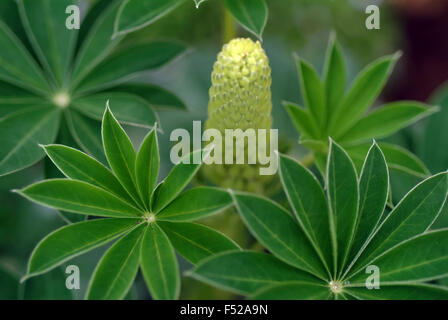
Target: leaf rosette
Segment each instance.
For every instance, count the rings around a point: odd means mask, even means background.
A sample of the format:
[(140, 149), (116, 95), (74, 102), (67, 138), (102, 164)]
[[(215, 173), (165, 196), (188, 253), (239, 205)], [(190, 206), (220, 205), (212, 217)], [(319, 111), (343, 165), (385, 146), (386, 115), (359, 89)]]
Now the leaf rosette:
[(108, 167), (86, 154), (70, 147), (55, 144), (42, 146), (49, 158), (66, 177), (65, 179), (50, 179), (36, 183), (16, 192), (39, 204), (76, 214), (100, 218), (67, 225), (46, 236), (36, 247), (31, 255), (24, 280), (47, 272), (75, 257), (112, 241), (118, 239), (105, 253), (97, 265), (89, 284), (86, 299), (123, 299), (133, 283), (140, 267), (153, 299), (175, 299), (179, 297), (180, 281), (179, 268), (175, 254), (175, 250), (188, 261), (195, 264), (213, 254), (240, 249), (234, 242), (219, 232), (191, 221), (215, 214), (231, 206), (232, 199), (225, 190), (209, 187), (196, 187), (182, 193), (201, 166), (192, 161), (199, 156), (208, 157), (210, 149), (197, 150), (190, 154), (174, 167), (164, 180), (158, 181), (160, 162), (156, 126), (150, 131), (141, 144), (139, 151), (135, 151), (129, 138), (108, 106), (102, 120), (102, 138)]

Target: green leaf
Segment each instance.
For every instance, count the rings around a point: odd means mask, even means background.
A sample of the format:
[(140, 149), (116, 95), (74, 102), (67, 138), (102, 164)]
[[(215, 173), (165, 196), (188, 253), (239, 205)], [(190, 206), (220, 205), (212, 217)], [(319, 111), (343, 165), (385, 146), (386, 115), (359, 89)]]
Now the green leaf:
[(135, 168), (136, 154), (131, 141), (128, 136), (109, 109), (108, 105), (104, 114), (102, 125), (102, 136), (105, 153), (109, 164), (112, 170), (134, 200), (139, 203), (141, 202), (137, 188), (135, 179)]
[[(15, 85), (0, 80), (0, 101), (2, 104), (2, 109), (4, 108), (4, 104), (10, 103), (15, 104), (27, 103), (31, 101), (44, 101), (44, 99), (38, 97), (31, 92)], [(6, 113), (2, 112), (0, 116), (2, 116)], [(15, 109), (11, 111), (16, 111)], [(11, 1), (13, 0), (6, 0)]]
[(76, 223), (65, 226), (51, 233), (41, 240), (32, 253), (28, 265), (27, 273), (22, 281), (29, 278), (46, 272), (81, 254), (85, 253), (110, 241), (127, 231), (136, 226), (137, 219), (97, 219), (94, 220)]
[(354, 270), (360, 269), (367, 264), (377, 256), (383, 253), (397, 244), (420, 234), (428, 230), (439, 214), (446, 199), (448, 187), (448, 173), (444, 172), (433, 176), (420, 183), (409, 192), (381, 223), (376, 233), (355, 265)]
[(114, 194), (115, 195), (132, 204), (134, 203), (113, 173), (98, 161), (83, 153), (75, 149), (61, 145), (48, 145), (43, 147), (48, 156), (62, 173), (68, 178), (83, 181), (101, 188)]
[[(396, 283), (399, 282), (417, 282), (428, 281), (448, 276), (448, 228), (442, 230), (432, 231), (403, 242), (385, 253), (378, 258), (371, 262), (380, 268), (381, 285), (390, 282)], [(366, 279), (369, 275), (364, 274), (361, 271), (350, 280), (350, 284), (359, 283), (365, 283)]]
[(284, 155), (280, 155), (279, 169), (279, 173), (284, 190), (295, 215), (304, 232), (313, 245), (327, 269), (332, 263), (332, 251), (329, 220), (329, 211), (326, 197), (320, 184), (316, 178), (311, 172), (296, 161)]
[(69, 30), (66, 26), (67, 15), (65, 14), (67, 6), (74, 5), (79, 5), (79, 1), (75, 0), (60, 0), (56, 1), (46, 0), (37, 1), (33, 0), (19, 0), (18, 3), (23, 23), (31, 43), (43, 66), (55, 77), (57, 84), (62, 85), (66, 79), (68, 68), (73, 55), (77, 32), (76, 30)]
[(87, 37), (89, 32), (97, 21), (103, 12), (110, 6), (114, 4), (114, 1), (106, 0), (99, 0), (89, 3), (88, 9), (86, 14), (82, 19), (80, 29), (78, 33), (78, 46), (85, 42), (86, 37)]
[(358, 76), (354, 81), (351, 88), (339, 106), (335, 111), (334, 115), (331, 120), (330, 127), (330, 131), (334, 137), (340, 136), (358, 120), (372, 104), (376, 99), (381, 91), (384, 87), (391, 73), (396, 62), (402, 54), (398, 53), (397, 54), (379, 59), (367, 66)]
[(155, 126), (153, 130), (149, 132), (143, 141), (138, 152), (135, 165), (136, 179), (138, 189), (145, 205), (149, 210), (150, 206), (150, 198), (157, 182), (159, 172), (160, 162), (159, 149), (157, 135), (157, 126)]
[(269, 285), (279, 284), (283, 282), (300, 281), (310, 283), (323, 283), (312, 276), (281, 261), (269, 254), (249, 251), (231, 251), (215, 255), (200, 262), (198, 266), (190, 272), (190, 276), (196, 279), (219, 288), (240, 294), (247, 295), (253, 294), (258, 290)]
[(361, 119), (339, 139), (343, 143), (348, 143), (357, 142), (370, 139), (371, 138), (379, 138), (386, 137), (419, 120), (436, 112), (439, 108), (431, 108), (424, 104), (410, 101), (401, 101), (388, 104), (380, 108), (375, 110)]
[(360, 201), (359, 202), (359, 209), (354, 240), (349, 260), (351, 260), (359, 253), (367, 239), (375, 230), (383, 214), (388, 199), (389, 191), (389, 175), (386, 161), (382, 152), (375, 142), (371, 147), (367, 155), (361, 174), (359, 184)]
[(268, 8), (266, 4), (265, 0), (224, 0), (224, 3), (227, 9), (238, 22), (246, 29), (255, 35), (261, 40), (263, 32), (267, 22), (268, 16)]
[[(115, 1), (96, 19), (85, 38), (79, 50), (74, 67), (71, 86), (73, 88), (83, 80), (87, 74), (106, 58), (118, 44), (122, 39), (124, 37), (116, 37), (112, 40), (113, 28), (115, 17), (118, 11), (118, 1)], [(82, 25), (80, 29), (84, 29)]]
[(162, 300), (172, 300), (178, 298), (180, 287), (180, 280), (178, 263), (172, 246), (168, 238), (162, 229), (154, 223), (147, 226), (141, 248), (141, 264), (143, 275), (150, 292), (153, 299)]
[(311, 65), (302, 60), (297, 56), (295, 56), (299, 77), (301, 87), (301, 91), (307, 108), (318, 124), (322, 128), (326, 127), (327, 116), (326, 111), (325, 89), (317, 73)]
[(232, 199), (228, 192), (217, 188), (209, 187), (198, 187), (189, 190), (183, 193), (157, 214), (157, 219), (169, 221), (180, 222), (192, 221), (212, 215), (223, 211), (232, 205)]
[(145, 231), (146, 224), (142, 224), (119, 240), (109, 249), (106, 252), (97, 265), (90, 281), (86, 295), (86, 299), (93, 300), (116, 300), (123, 299), (131, 287), (137, 274), (140, 260), (140, 250), (141, 240)]
[(317, 283), (315, 284), (296, 282), (286, 282), (288, 283), (283, 283), (265, 287), (255, 293), (251, 298), (255, 300), (320, 300), (329, 299), (332, 295), (327, 285)]
[(150, 1), (142, 0), (126, 0), (121, 3), (120, 9), (117, 15), (114, 26), (114, 36), (123, 35), (143, 28), (151, 24), (167, 14), (185, 1), (183, 0), (154, 0)]
[(317, 125), (315, 120), (308, 110), (301, 107), (293, 103), (289, 102), (283, 102), (284, 105), (288, 113), (291, 120), (298, 131), (301, 135), (307, 137), (311, 138), (315, 138), (315, 139), (320, 137), (320, 131)]
[(16, 0), (2, 0), (0, 3), (0, 18), (11, 30), (22, 42), (29, 52), (32, 50), (31, 45), (30, 45), (20, 17), (19, 11)]
[(158, 222), (159, 225), (167, 235), (177, 252), (190, 262), (196, 264), (203, 259), (225, 251), (241, 249), (234, 241), (222, 234), (208, 227), (199, 224), (182, 222)]
[(82, 82), (76, 89), (81, 92), (91, 91), (108, 88), (124, 82), (144, 71), (161, 67), (175, 58), (185, 50), (185, 46), (178, 43), (166, 41), (156, 41), (147, 43), (139, 44), (123, 48), (113, 54), (95, 68)]
[[(429, 175), (429, 171), (421, 161), (414, 155), (405, 149), (399, 146), (387, 143), (378, 143), (386, 159), (389, 169), (402, 172), (421, 178), (425, 178)], [(358, 169), (361, 170), (363, 162), (370, 147), (370, 144), (360, 144), (362, 145), (351, 146), (347, 146), (346, 149)]]
[(75, 140), (84, 151), (91, 155), (96, 159), (102, 163), (106, 165), (107, 161), (103, 148), (101, 134), (101, 123), (84, 116), (76, 111), (72, 110), (68, 111), (68, 109), (64, 114), (70, 131)]
[(104, 106), (109, 100), (111, 111), (120, 123), (136, 126), (151, 127), (158, 121), (157, 116), (150, 105), (144, 100), (137, 95), (121, 92), (104, 92), (92, 95), (74, 100), (72, 105), (76, 110), (89, 117), (96, 120), (102, 120), (104, 113)]
[(358, 288), (354, 287), (346, 289), (346, 292), (356, 298), (361, 299), (388, 300), (448, 300), (448, 291), (446, 288), (427, 284), (402, 284), (404, 285), (392, 286), (383, 286), (377, 290), (368, 290), (367, 288), (363, 287)]
[(4, 49), (0, 51), (0, 79), (27, 89), (40, 94), (46, 94), (50, 89), (49, 85), (36, 63), (30, 55), (27, 50), (3, 21), (0, 20), (0, 48)]
[(342, 52), (334, 34), (333, 33), (330, 37), (329, 45), (327, 53), (324, 75), (324, 83), (326, 95), (326, 107), (328, 120), (329, 118), (330, 120), (334, 112), (342, 100), (345, 92), (347, 79), (346, 68)]
[(290, 214), (281, 207), (268, 199), (253, 195), (237, 193), (234, 196), (234, 201), (237, 209), (245, 224), (258, 241), (278, 258), (283, 261), (302, 270), (309, 272), (319, 278), (325, 279), (327, 274), (311, 244), (302, 230), (299, 225)]
[(428, 167), (431, 172), (439, 172), (448, 169), (448, 151), (446, 139), (448, 135), (448, 126), (445, 125), (448, 123), (448, 87), (446, 83), (434, 96), (431, 100), (435, 105), (440, 105), (441, 109), (439, 113), (432, 115), (425, 124), (423, 132), (421, 136), (421, 140), (418, 146), (418, 150), (417, 154)]
[(127, 217), (137, 217), (141, 215), (140, 211), (136, 208), (128, 204), (114, 195), (97, 187), (81, 181), (64, 179), (47, 180), (33, 184), (17, 192), (27, 198), (40, 204), (48, 206), (57, 209), (87, 215), (122, 218)]
[(334, 257), (334, 264), (337, 268), (337, 270), (341, 270), (345, 264), (353, 239), (358, 214), (359, 192), (356, 170), (349, 156), (341, 147), (331, 140), (330, 151), (328, 157), (327, 171), (328, 197), (330, 205), (330, 227), (333, 234)]
[(8, 114), (0, 119), (0, 134), (2, 145), (0, 149), (0, 176), (11, 173), (29, 166), (41, 159), (44, 155), (43, 151), (37, 143), (46, 144), (53, 143), (56, 137), (59, 124), (60, 115), (59, 110), (51, 106), (45, 105), (37, 105), (31, 108), (24, 108)]
[(185, 110), (188, 108), (186, 106), (177, 96), (165, 89), (152, 84), (142, 83), (127, 83), (114, 87), (109, 90), (119, 92), (126, 92), (131, 93), (137, 95), (145, 100), (153, 107), (159, 109), (164, 109), (169, 108), (181, 110)]
[[(177, 196), (188, 184), (199, 169), (202, 163), (202, 160), (210, 154), (210, 148), (205, 150), (197, 150), (184, 157), (179, 164), (175, 166), (157, 190), (154, 201), (152, 205), (153, 212), (158, 213), (173, 201)], [(198, 159), (200, 163), (195, 163)]]

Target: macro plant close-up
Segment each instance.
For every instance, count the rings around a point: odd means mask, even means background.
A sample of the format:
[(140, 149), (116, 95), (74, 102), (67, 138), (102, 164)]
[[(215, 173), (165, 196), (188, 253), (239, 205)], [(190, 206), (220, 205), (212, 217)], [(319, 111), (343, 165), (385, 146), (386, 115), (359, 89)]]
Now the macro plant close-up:
[[(271, 317), (295, 310), (294, 300), (448, 300), (448, 64), (448, 2), (441, 0), (337, 0), (0, 0), (0, 300), (126, 300), (153, 300), (149, 308), (165, 310), (167, 317), (202, 316), (217, 318), (229, 315)], [(182, 300), (171, 308), (155, 300)], [(272, 300), (288, 300), (283, 309)]]

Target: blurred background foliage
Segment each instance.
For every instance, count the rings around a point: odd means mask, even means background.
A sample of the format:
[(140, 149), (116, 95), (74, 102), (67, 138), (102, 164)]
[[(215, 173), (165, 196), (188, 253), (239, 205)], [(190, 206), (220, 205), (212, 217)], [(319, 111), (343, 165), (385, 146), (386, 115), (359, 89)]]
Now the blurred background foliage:
[[(432, 173), (448, 169), (448, 87), (443, 88), (443, 83), (448, 80), (448, 0), (268, 0), (269, 18), (263, 37), (263, 45), (270, 60), (273, 82), (272, 86), (274, 127), (279, 129), (281, 143), (291, 146), (290, 154), (299, 159), (305, 156), (308, 151), (297, 144), (298, 136), (281, 103), (285, 100), (302, 103), (292, 52), (295, 52), (321, 70), (329, 35), (334, 29), (341, 44), (349, 69), (349, 80), (367, 63), (381, 56), (403, 49), (404, 53), (382, 97), (382, 102), (403, 99), (415, 99), (429, 102), (442, 106), (442, 112), (399, 133), (388, 140), (401, 145), (421, 157)], [(0, 177), (0, 299), (78, 299), (82, 297), (94, 266), (106, 248), (101, 248), (75, 259), (58, 269), (20, 285), (18, 280), (25, 272), (26, 264), (31, 251), (40, 239), (53, 230), (65, 224), (64, 220), (54, 211), (34, 204), (9, 191), (42, 179), (43, 166), (41, 162), (15, 174)], [(192, 120), (205, 120), (207, 116), (208, 92), (211, 83), (210, 76), (215, 59), (223, 44), (224, 12), (222, 3), (218, 0), (207, 0), (197, 10), (192, 2), (186, 2), (170, 14), (155, 23), (128, 36), (123, 44), (149, 39), (177, 39), (187, 44), (189, 48), (188, 53), (162, 69), (142, 75), (139, 80), (156, 83), (176, 93), (186, 104), (188, 111), (160, 111), (160, 117), (164, 134), (160, 135), (162, 177), (170, 170), (169, 154), (172, 144), (169, 140), (169, 133), (176, 128), (192, 130)], [(393, 199), (399, 199), (418, 181), (415, 177), (392, 173)], [(81, 290), (69, 291), (65, 288), (65, 267), (69, 264), (79, 265), (81, 272)], [(381, 7), (381, 29), (369, 31), (365, 27), (365, 8), (372, 3)], [(219, 294), (212, 296), (208, 288), (199, 290), (188, 280), (183, 283), (183, 297), (198, 298), (227, 297)], [(150, 298), (139, 276), (127, 298), (134, 299)], [(17, 26), (17, 18), (0, 4), (0, 18), (12, 26)], [(137, 146), (147, 130), (126, 127)], [(448, 227), (448, 204), (436, 223), (436, 227)], [(251, 36), (248, 32), (238, 27), (237, 36)], [(180, 262), (184, 269), (190, 268), (186, 262)], [(84, 1), (84, 8), (89, 5), (95, 1)]]

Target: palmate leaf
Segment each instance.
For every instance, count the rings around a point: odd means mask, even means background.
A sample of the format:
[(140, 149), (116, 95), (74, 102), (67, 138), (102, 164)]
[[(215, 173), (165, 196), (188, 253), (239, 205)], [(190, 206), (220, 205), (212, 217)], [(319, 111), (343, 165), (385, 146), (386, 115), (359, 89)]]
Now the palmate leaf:
[[(78, 0), (24, 0), (16, 1), (5, 0), (2, 9), (0, 24), (0, 46), (5, 49), (0, 52), (0, 131), (6, 142), (4, 153), (0, 155), (0, 176), (31, 166), (45, 155), (36, 145), (54, 143), (58, 133), (59, 118), (61, 113), (77, 145), (101, 162), (106, 163), (98, 127), (102, 117), (104, 102), (112, 99), (112, 107), (121, 123), (149, 127), (159, 120), (152, 107), (186, 107), (175, 95), (154, 85), (134, 84), (126, 88), (125, 82), (138, 73), (159, 67), (171, 61), (185, 49), (181, 44), (162, 41), (134, 45), (131, 41), (125, 46), (118, 47), (124, 36), (117, 36), (112, 40), (114, 24), (121, 1), (98, 1), (88, 10), (80, 31), (67, 29), (65, 10), (70, 4), (78, 5)], [(40, 21), (42, 16), (47, 17), (44, 22)], [(14, 146), (8, 146), (13, 140)], [(45, 105), (49, 110), (42, 109)]]
[[(207, 258), (199, 263), (192, 271), (192, 277), (217, 287), (258, 299), (447, 299), (447, 288), (428, 285), (423, 282), (447, 278), (448, 262), (448, 229), (428, 231), (444, 205), (448, 191), (448, 173), (444, 172), (433, 176), (420, 183), (391, 211), (385, 208), (389, 192), (389, 173), (382, 150), (375, 142), (370, 147), (358, 181), (353, 164), (343, 148), (331, 141), (327, 167), (328, 176), (325, 182), (328, 193), (327, 200), (318, 182), (300, 163), (281, 155), (279, 160), (281, 180), (290, 205), (299, 223), (295, 223), (292, 216), (285, 209), (260, 196), (236, 193), (234, 199), (237, 210), (252, 233), (271, 254), (256, 254), (248, 251), (226, 252)], [(365, 268), (373, 264), (379, 268), (379, 289), (367, 289), (367, 283), (372, 280), (370, 272)], [(325, 271), (326, 264), (331, 266), (332, 256), (337, 258), (331, 273), (317, 274), (309, 265)], [(284, 263), (300, 274), (293, 274), (272, 265)], [(300, 259), (294, 260), (292, 252), (300, 253)], [(324, 242), (316, 235), (326, 233)], [(331, 244), (337, 255), (331, 255)], [(289, 227), (287, 221), (294, 222), (294, 227)], [(327, 206), (321, 202), (329, 202)]]
[[(121, 235), (126, 234), (107, 251), (97, 266), (90, 282), (86, 298), (91, 299), (122, 299), (130, 289), (140, 265), (152, 297), (156, 299), (175, 299), (179, 296), (180, 276), (174, 248), (189, 261), (196, 263), (214, 254), (239, 248), (234, 242), (223, 235), (207, 227), (187, 222), (213, 214), (230, 206), (232, 199), (227, 192), (214, 188), (196, 188), (179, 195), (189, 182), (202, 163), (201, 155), (208, 156), (210, 149), (199, 150), (185, 156), (191, 164), (178, 164), (169, 175), (157, 193), (153, 192), (157, 180), (160, 163), (156, 128), (149, 132), (143, 141), (137, 156), (126, 132), (120, 126), (107, 106), (104, 115), (102, 133), (107, 156), (111, 170), (93, 158), (73, 148), (61, 145), (42, 146), (55, 165), (69, 179), (49, 179), (34, 184), (16, 192), (35, 202), (60, 210), (85, 215), (110, 218), (75, 223), (57, 230), (42, 240), (33, 252), (25, 279), (44, 273), (74, 257), (106, 243)], [(158, 215), (150, 210), (150, 198), (164, 210)], [(133, 182), (134, 193), (129, 192), (127, 183)], [(191, 162), (196, 158), (200, 160), (197, 164)]]
[[(314, 155), (315, 163), (322, 176), (326, 175), (325, 157), (329, 151), (328, 137), (330, 137), (347, 150), (355, 163), (356, 167), (360, 170), (370, 145), (370, 140), (388, 137), (394, 133), (437, 111), (439, 109), (418, 102), (410, 101), (393, 102), (368, 113), (368, 109), (377, 100), (391, 73), (401, 53), (381, 58), (368, 65), (356, 78), (350, 88), (346, 91), (347, 74), (342, 52), (333, 32), (330, 37), (322, 81), (312, 66), (297, 57), (300, 85), (306, 108), (301, 108), (293, 103), (285, 102), (284, 104), (294, 125), (301, 134), (300, 143), (311, 150)], [(389, 168), (424, 178), (430, 174), (414, 156), (396, 146), (391, 145), (383, 148)]]

